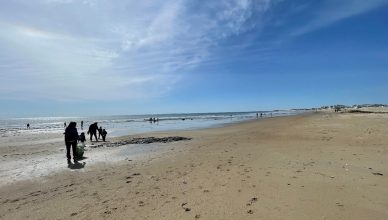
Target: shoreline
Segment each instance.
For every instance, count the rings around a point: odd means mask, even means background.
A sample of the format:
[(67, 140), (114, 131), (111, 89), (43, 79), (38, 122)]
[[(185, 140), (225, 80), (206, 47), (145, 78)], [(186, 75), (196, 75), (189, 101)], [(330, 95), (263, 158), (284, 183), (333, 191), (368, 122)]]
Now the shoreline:
[[(90, 123), (97, 122), (108, 131), (109, 135), (112, 137), (120, 136), (130, 134), (132, 135), (157, 131), (187, 130), (198, 129), (209, 127), (217, 127), (224, 124), (235, 123), (256, 118), (255, 112), (224, 112), (222, 113), (200, 113), (178, 114), (154, 115), (147, 115), (150, 117), (161, 116), (155, 121), (149, 121), (149, 118), (142, 118), (148, 116), (146, 115), (110, 116), (88, 117), (74, 119), (66, 118), (67, 120), (78, 122), (78, 128), (80, 128), (80, 121), (84, 121), (85, 127), (84, 125), (85, 130), (79, 129), (80, 132), (85, 131)], [(0, 136), (3, 137), (16, 136), (32, 134), (43, 134), (47, 133), (60, 134), (64, 132), (63, 121), (65, 118), (55, 118), (49, 117), (47, 118), (43, 118), (18, 119), (0, 120)], [(291, 114), (297, 114), (302, 111), (288, 110), (290, 111), (276, 111), (266, 112), (268, 115), (273, 112), (274, 116)], [(24, 125), (28, 122), (31, 126), (31, 129), (26, 129)]]
[[(178, 130), (156, 131), (110, 137), (107, 142), (90, 142), (87, 136), (86, 146), (87, 145), (85, 153), (86, 158), (79, 163), (68, 166), (66, 165), (65, 150), (65, 145), (63, 139), (63, 134), (52, 133), (30, 134), (24, 134), (15, 136), (3, 137), (0, 146), (1, 163), (0, 170), (0, 187), (8, 185), (20, 181), (33, 181), (37, 178), (43, 178), (56, 173), (65, 171), (69, 169), (82, 169), (86, 166), (94, 166), (100, 163), (115, 163), (130, 158), (139, 160), (146, 157), (152, 150), (157, 152), (160, 143), (140, 144), (119, 144), (124, 146), (109, 147), (105, 146), (116, 142), (120, 142), (139, 137), (165, 137), (177, 133), (184, 132), (186, 133), (216, 129), (252, 122), (259, 120), (264, 120), (271, 117), (264, 118), (252, 119), (219, 124), (203, 128), (184, 129)], [(294, 115), (282, 115), (277, 117), (290, 117)], [(309, 113), (294, 114), (297, 115)]]
[[(23, 181), (0, 187), (0, 201), (3, 205), (0, 209), (0, 218), (24, 218), (28, 215), (33, 218), (75, 218), (88, 219), (92, 218), (139, 219), (287, 219), (384, 219), (388, 217), (387, 207), (388, 201), (384, 196), (388, 182), (387, 157), (388, 115), (348, 113), (350, 114), (312, 113), (293, 116), (269, 118), (244, 122), (219, 128), (211, 128), (189, 131), (147, 133), (147, 136), (178, 136), (194, 138), (188, 141), (171, 142), (164, 144), (155, 144), (150, 154), (141, 159), (128, 158), (114, 163), (102, 163), (91, 166), (87, 169), (69, 170), (30, 181)], [(33, 214), (27, 211), (31, 209), (37, 210)]]

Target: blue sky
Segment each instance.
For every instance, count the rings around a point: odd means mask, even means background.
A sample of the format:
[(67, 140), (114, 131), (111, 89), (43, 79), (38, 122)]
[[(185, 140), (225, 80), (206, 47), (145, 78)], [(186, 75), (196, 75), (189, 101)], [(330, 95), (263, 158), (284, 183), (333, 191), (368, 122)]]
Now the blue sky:
[(298, 0), (226, 0), (212, 1), (166, 0), (162, 1), (146, 0), (141, 1), (127, 0), (16, 0), (3, 2), (0, 11), (0, 117), (39, 116), (69, 116), (123, 114), (271, 110), (276, 109), (301, 108), (337, 104), (376, 103), (388, 103), (388, 27), (388, 0)]

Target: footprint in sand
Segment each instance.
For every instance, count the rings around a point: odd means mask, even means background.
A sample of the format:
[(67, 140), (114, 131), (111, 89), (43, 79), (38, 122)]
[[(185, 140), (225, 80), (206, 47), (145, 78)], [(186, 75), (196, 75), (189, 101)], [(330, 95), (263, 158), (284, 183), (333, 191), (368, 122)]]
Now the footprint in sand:
[(110, 201), (108, 200), (106, 200), (102, 202), (104, 204)]
[(246, 206), (250, 206), (254, 203), (258, 201), (258, 198), (256, 197), (254, 197), (250, 199), (246, 205)]
[(184, 207), (188, 204), (186, 203), (182, 203), (181, 206), (185, 211), (186, 212), (192, 211), (191, 210), (191, 209), (187, 207)]
[(340, 207), (344, 207), (344, 205), (338, 202), (336, 202), (336, 205)]

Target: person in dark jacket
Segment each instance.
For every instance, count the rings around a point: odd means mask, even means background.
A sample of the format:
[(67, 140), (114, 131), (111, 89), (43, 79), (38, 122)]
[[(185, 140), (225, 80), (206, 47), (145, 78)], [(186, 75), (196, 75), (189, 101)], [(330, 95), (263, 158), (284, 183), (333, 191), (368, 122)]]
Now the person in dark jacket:
[(86, 139), (84, 132), (82, 132), (79, 138), (80, 142), (83, 143), (87, 140)]
[(75, 158), (76, 153), (77, 141), (79, 138), (78, 132), (76, 126), (76, 122), (70, 122), (68, 126), (65, 130), (65, 139), (66, 149), (67, 154), (66, 154), (68, 162), (70, 162), (71, 158), (70, 151), (70, 146), (72, 149), (73, 155), (73, 159), (76, 160), (76, 156)]
[(89, 129), (87, 133), (88, 134), (90, 135), (90, 141), (92, 141), (92, 137), (94, 134), (94, 136), (96, 140), (97, 141), (98, 141), (97, 137), (97, 133), (98, 127), (97, 122), (94, 123), (89, 126)]
[(102, 129), (102, 138), (105, 143), (106, 136), (107, 134), (107, 131), (104, 129)]

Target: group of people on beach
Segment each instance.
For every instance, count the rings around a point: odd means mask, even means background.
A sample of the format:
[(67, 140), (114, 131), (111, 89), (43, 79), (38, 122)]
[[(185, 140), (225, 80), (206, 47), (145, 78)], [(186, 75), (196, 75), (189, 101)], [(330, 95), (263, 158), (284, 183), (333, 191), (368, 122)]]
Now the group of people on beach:
[[(78, 152), (79, 150), (76, 144), (80, 144), (82, 148), (86, 145), (84, 143), (86, 140), (85, 134), (83, 131), (79, 136), (77, 129), (77, 123), (75, 122), (70, 122), (68, 126), (66, 127), (64, 135), (65, 135), (66, 154), (68, 162), (70, 162), (71, 158), (70, 149), (72, 149), (74, 162), (75, 161), (81, 157), (82, 157), (83, 153), (83, 148), (82, 150), (82, 155)], [(88, 134), (90, 135), (90, 141), (92, 141), (92, 137), (94, 136), (97, 142), (102, 136), (102, 140), (105, 142), (107, 131), (101, 127), (99, 129), (96, 121), (95, 123), (91, 124), (87, 133)], [(81, 129), (83, 126), (83, 121), (81, 121)], [(98, 139), (97, 137), (97, 131), (99, 135)]]
[[(260, 118), (261, 118), (266, 115), (264, 113), (260, 113)], [(257, 111), (256, 116), (257, 120), (259, 118), (259, 114)], [(272, 112), (270, 112), (270, 117), (272, 117)]]
[(159, 121), (159, 118), (155, 118), (154, 116), (154, 118), (150, 117), (149, 119), (145, 119), (143, 120), (148, 121), (152, 123), (153, 121), (154, 123)]
[[(103, 138), (102, 139), (104, 142), (107, 134), (107, 131), (101, 127), (98, 127), (98, 123), (96, 122), (92, 124), (89, 127), (87, 134), (91, 135), (90, 136), (90, 140), (91, 142), (94, 135), (96, 141), (98, 142), (98, 139)], [(97, 131), (98, 133), (98, 138), (97, 137)]]

